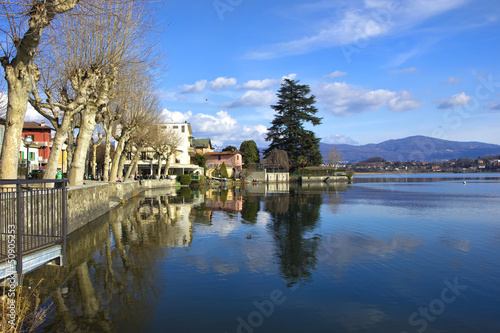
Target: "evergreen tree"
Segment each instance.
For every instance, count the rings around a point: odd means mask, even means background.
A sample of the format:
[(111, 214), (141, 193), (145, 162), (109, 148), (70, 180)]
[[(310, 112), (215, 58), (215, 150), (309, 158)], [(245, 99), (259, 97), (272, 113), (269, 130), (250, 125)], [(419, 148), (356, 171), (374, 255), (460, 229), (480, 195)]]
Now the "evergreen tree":
[(248, 140), (241, 143), (239, 151), (243, 153), (243, 161), (245, 167), (249, 164), (254, 163), (259, 163), (260, 159), (260, 153), (254, 140)]
[(304, 129), (304, 123), (309, 122), (315, 126), (321, 124), (321, 118), (315, 116), (318, 110), (315, 106), (315, 95), (310, 95), (310, 89), (308, 85), (300, 85), (298, 80), (285, 79), (277, 95), (279, 98), (278, 104), (270, 106), (275, 110), (276, 114), (267, 133), (266, 141), (271, 141), (270, 146), (263, 152), (266, 157), (275, 149), (284, 150), (288, 153), (292, 168), (297, 168), (299, 156), (305, 156), (308, 162), (307, 165), (318, 165), (322, 163), (322, 156), (319, 150), (319, 143), (320, 139), (315, 137), (314, 132)]
[(225, 162), (223, 162), (220, 168), (220, 177), (223, 178), (228, 178), (229, 176), (228, 177), (228, 172)]
[(223, 152), (228, 151), (230, 152), (234, 150), (236, 150), (238, 149), (234, 146), (230, 145), (222, 149)]

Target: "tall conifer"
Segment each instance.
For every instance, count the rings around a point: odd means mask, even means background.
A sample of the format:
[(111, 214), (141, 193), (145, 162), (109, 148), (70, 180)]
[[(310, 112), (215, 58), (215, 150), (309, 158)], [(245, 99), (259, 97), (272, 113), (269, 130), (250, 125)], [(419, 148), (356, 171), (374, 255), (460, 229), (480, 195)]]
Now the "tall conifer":
[(308, 85), (300, 85), (298, 80), (285, 79), (277, 95), (279, 98), (278, 104), (271, 106), (276, 113), (267, 134), (266, 140), (271, 142), (268, 148), (263, 152), (266, 157), (275, 149), (278, 149), (287, 151), (292, 167), (296, 169), (299, 157), (303, 156), (307, 158), (307, 165), (318, 165), (322, 163), (322, 156), (319, 150), (319, 143), (320, 139), (315, 137), (314, 131), (304, 129), (304, 123), (309, 122), (314, 126), (321, 124), (321, 118), (315, 116), (318, 110), (315, 106), (315, 95), (310, 95), (310, 89)]

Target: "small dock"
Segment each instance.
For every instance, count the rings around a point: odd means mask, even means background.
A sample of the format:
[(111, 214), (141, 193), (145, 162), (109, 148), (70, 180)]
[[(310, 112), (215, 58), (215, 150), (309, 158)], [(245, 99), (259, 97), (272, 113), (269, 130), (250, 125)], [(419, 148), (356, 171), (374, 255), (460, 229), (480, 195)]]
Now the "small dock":
[(67, 190), (66, 186), (67, 180), (59, 179), (55, 180), (0, 180), (0, 280), (13, 276), (19, 285), (22, 284), (22, 275), (55, 260), (60, 265), (65, 265), (67, 226)]
[[(49, 263), (55, 261), (61, 266), (63, 262), (63, 249), (61, 245), (55, 245), (48, 248), (38, 251), (34, 253), (26, 254), (22, 256), (22, 273), (25, 274)], [(13, 264), (9, 264), (5, 259), (4, 261), (0, 263), (0, 280), (3, 280), (13, 275), (17, 274), (18, 268), (16, 260)]]

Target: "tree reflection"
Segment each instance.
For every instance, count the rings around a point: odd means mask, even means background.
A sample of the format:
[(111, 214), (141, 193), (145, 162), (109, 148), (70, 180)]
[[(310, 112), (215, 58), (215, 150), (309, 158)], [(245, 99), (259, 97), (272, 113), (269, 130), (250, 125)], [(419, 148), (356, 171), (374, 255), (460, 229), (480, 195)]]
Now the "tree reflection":
[(320, 216), (320, 209), (322, 202), (322, 197), (318, 194), (306, 194), (299, 191), (291, 191), (290, 196), (277, 196), (267, 197), (265, 204), (266, 210), (271, 213), (272, 221), (270, 227), (274, 233), (274, 237), (276, 242), (276, 254), (280, 261), (280, 267), (282, 275), (289, 287), (293, 285), (306, 282), (310, 280), (312, 272), (316, 267), (317, 257), (317, 253), (320, 240), (318, 236), (312, 235)]
[(261, 197), (259, 196), (247, 196), (243, 199), (241, 215), (242, 221), (244, 223), (256, 223), (257, 219), (258, 213), (260, 210)]

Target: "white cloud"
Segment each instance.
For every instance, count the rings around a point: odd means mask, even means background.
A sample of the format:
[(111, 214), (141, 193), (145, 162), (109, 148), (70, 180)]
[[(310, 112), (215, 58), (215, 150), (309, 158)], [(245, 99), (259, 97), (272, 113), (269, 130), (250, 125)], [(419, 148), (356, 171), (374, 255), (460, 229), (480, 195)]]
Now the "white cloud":
[(407, 91), (402, 91), (398, 93), (396, 93), (395, 97), (388, 101), (388, 108), (393, 111), (404, 111), (413, 110), (418, 108), (425, 103), (413, 99), (413, 95)]
[(213, 90), (218, 91), (224, 88), (227, 88), (236, 85), (237, 81), (236, 78), (235, 78), (218, 77), (218, 78), (210, 82), (209, 83), (209, 87)]
[(316, 88), (314, 92), (317, 98), (318, 102), (325, 104), (329, 112), (338, 115), (345, 116), (370, 110), (376, 110), (384, 106), (393, 111), (402, 111), (416, 109), (424, 103), (414, 100), (412, 94), (407, 91), (395, 92), (383, 89), (373, 90), (368, 90), (363, 88), (351, 86), (344, 82), (335, 82), (333, 83), (320, 83)]
[(337, 70), (329, 74), (324, 76), (324, 78), (333, 78), (347, 75), (347, 73), (345, 72), (339, 71)]
[(338, 134), (332, 134), (328, 136), (321, 139), (321, 143), (322, 142), (330, 144), (346, 144), (355, 145), (360, 144), (351, 138), (347, 136)]
[(492, 103), (488, 108), (488, 109), (498, 111), (500, 111), (500, 103)]
[(452, 84), (456, 84), (461, 83), (461, 79), (460, 78), (456, 78), (452, 76), (450, 76), (450, 77), (447, 81), (447, 83)]
[[(358, 1), (354, 1), (343, 7), (338, 7), (338, 10), (329, 10), (329, 12), (336, 13), (343, 10), (341, 16), (332, 16), (322, 24), (318, 24), (321, 28), (314, 33), (298, 39), (264, 46), (262, 51), (256, 51), (246, 55), (251, 59), (267, 59), (308, 53), (318, 50), (343, 45), (358, 44), (361, 49), (370, 39), (394, 33), (400, 33), (404, 30), (416, 26), (426, 19), (462, 6), (471, 0), (428, 0), (402, 1), (364, 1), (364, 6), (360, 5)], [(325, 6), (323, 1), (318, 1), (309, 6), (309, 11), (325, 12)], [(302, 11), (299, 15), (305, 15)]]
[(442, 98), (439, 102), (438, 109), (448, 109), (453, 108), (458, 106), (462, 106), (470, 102), (471, 98), (471, 97), (462, 92), (463, 93), (456, 94), (449, 98), (443, 99)]
[(191, 93), (195, 93), (200, 92), (204, 90), (207, 83), (207, 80), (201, 80), (192, 85), (188, 85), (186, 84), (182, 86), (182, 90), (181, 93), (184, 94)]
[(223, 103), (221, 107), (232, 108), (242, 107), (249, 106), (256, 106), (269, 105), (273, 104), (276, 100), (275, 93), (271, 90), (266, 90), (262, 91), (258, 90), (250, 90), (245, 92), (241, 97), (234, 101), (230, 102)]
[(285, 79), (290, 79), (292, 80), (296, 78), (297, 74), (293, 73), (288, 75), (284, 76), (280, 79), (272, 79), (256, 80), (252, 80), (248, 81), (237, 87), (237, 89), (261, 90), (263, 90), (268, 88), (273, 85), (280, 85), (283, 81)]
[(417, 70), (417, 68), (413, 67), (409, 67), (411, 68), (407, 68), (396, 70), (392, 70), (391, 73), (409, 73), (416, 72)]
[(166, 109), (165, 108), (162, 112), (162, 116), (164, 117), (165, 121), (165, 122), (172, 123), (181, 123), (187, 121), (191, 118), (192, 114), (191, 110), (186, 113), (182, 113), (178, 111), (170, 111)]
[(253, 125), (242, 125), (227, 112), (222, 110), (213, 115), (200, 113), (194, 114), (190, 111), (184, 113), (177, 111), (171, 111), (164, 109), (163, 114), (167, 122), (187, 122), (191, 124), (194, 136), (198, 138), (210, 138), (214, 145), (220, 147), (226, 146), (230, 144), (237, 145), (246, 140), (253, 140), (259, 145), (266, 145), (265, 140), (265, 136), (267, 132), (267, 127), (261, 124)]

